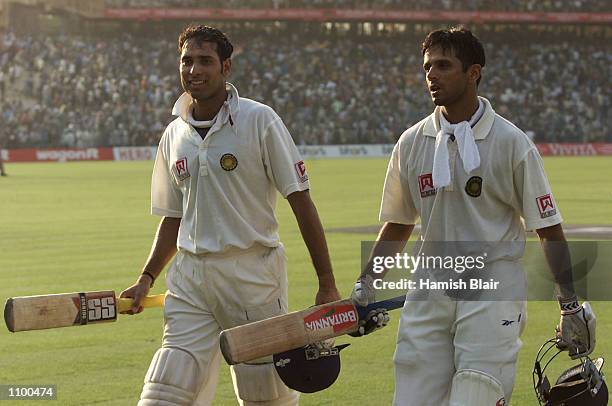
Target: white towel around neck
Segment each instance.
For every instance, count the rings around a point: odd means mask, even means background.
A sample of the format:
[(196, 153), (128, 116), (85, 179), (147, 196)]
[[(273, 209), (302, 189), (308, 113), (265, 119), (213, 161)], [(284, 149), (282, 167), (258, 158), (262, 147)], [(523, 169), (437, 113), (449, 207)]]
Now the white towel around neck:
[(434, 186), (437, 189), (450, 185), (450, 167), (448, 147), (448, 142), (450, 135), (454, 135), (458, 148), (459, 156), (462, 161), (464, 170), (468, 174), (480, 166), (480, 157), (473, 133), (472, 128), (478, 121), (484, 113), (484, 103), (479, 99), (479, 107), (469, 121), (465, 121), (455, 124), (450, 124), (441, 111), (439, 115), (440, 125), (440, 130), (436, 136), (432, 178)]
[(193, 114), (193, 110), (191, 107), (187, 115), (187, 119), (186, 121), (194, 127), (199, 128), (211, 128), (214, 123), (218, 115), (218, 114), (211, 120), (198, 120), (194, 119)]

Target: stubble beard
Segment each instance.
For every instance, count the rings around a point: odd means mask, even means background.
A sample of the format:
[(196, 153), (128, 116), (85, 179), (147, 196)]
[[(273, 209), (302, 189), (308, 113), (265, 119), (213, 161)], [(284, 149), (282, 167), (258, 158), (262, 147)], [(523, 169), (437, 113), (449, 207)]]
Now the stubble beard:
[(467, 83), (461, 90), (451, 95), (445, 97), (439, 98), (436, 101), (432, 96), (432, 102), (437, 106), (448, 106), (453, 105), (457, 103), (463, 99), (467, 92)]

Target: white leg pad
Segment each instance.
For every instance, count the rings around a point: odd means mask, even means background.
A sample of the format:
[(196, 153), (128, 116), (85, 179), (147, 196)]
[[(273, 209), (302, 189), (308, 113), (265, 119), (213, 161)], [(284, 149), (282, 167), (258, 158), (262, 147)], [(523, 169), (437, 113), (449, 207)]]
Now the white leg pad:
[(282, 382), (275, 369), (273, 363), (266, 363), (264, 364), (239, 364), (231, 367), (231, 371), (235, 392), (240, 404), (246, 406), (254, 405), (261, 406), (293, 406), (298, 404), (299, 398), (299, 393), (289, 388)]
[(182, 350), (174, 348), (162, 348), (157, 351), (152, 360), (144, 381), (144, 386), (138, 406), (188, 406), (192, 405), (199, 387), (199, 370), (196, 362), (192, 355)]
[(449, 406), (506, 406), (506, 402), (503, 389), (500, 381), (490, 375), (480, 371), (469, 369), (464, 369), (456, 372), (453, 378)]

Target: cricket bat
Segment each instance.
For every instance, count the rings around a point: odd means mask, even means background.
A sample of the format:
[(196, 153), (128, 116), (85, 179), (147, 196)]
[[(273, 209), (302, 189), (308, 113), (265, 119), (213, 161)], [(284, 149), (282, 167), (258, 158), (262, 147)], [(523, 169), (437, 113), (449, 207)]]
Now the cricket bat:
[(233, 365), (290, 350), (342, 335), (352, 333), (358, 330), (360, 321), (372, 310), (383, 308), (390, 310), (402, 307), (405, 300), (405, 294), (394, 298), (373, 303), (365, 307), (357, 306), (350, 298), (333, 302), (239, 326), (222, 331), (220, 335), (220, 346), (223, 355), (228, 364)]
[[(16, 297), (7, 299), (4, 310), (4, 318), (8, 329), (12, 332), (46, 329), (116, 321), (117, 315), (121, 312), (128, 311), (132, 305), (132, 298), (117, 298), (114, 291), (94, 291), (84, 292)], [(144, 307), (161, 307), (164, 303), (164, 295), (146, 296), (140, 304)]]

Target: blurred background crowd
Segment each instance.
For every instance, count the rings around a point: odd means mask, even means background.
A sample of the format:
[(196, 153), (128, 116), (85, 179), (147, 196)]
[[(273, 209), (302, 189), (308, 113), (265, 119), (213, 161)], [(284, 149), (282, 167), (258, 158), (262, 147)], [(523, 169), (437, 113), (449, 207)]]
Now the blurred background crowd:
[(240, 0), (105, 0), (107, 7), (170, 7), (251, 8), (350, 8), (354, 9), (429, 10), (480, 11), (547, 11), (551, 12), (568, 11), (612, 11), (612, 3), (608, 0), (459, 0), (353, 0), (252, 0), (247, 2)]
[[(153, 35), (124, 29), (113, 35), (31, 35), (7, 31), (0, 34), (0, 143), (5, 148), (72, 146), (156, 145), (165, 127), (173, 118), (170, 113), (173, 103), (181, 93), (176, 38), (183, 23), (173, 29), (159, 30)], [(240, 22), (223, 27), (235, 44), (231, 81), (241, 95), (271, 105), (283, 119), (298, 144), (394, 143), (403, 131), (431, 112), (433, 107), (424, 82), (420, 44), (429, 28), (423, 26), (421, 32), (347, 30), (342, 32), (307, 23), (299, 30), (295, 24), (241, 27)], [(490, 100), (498, 113), (512, 121), (537, 142), (612, 142), (610, 85), (612, 58), (611, 42), (560, 30), (544, 35), (523, 32), (521, 27), (497, 34), (475, 27), (485, 46), (487, 58), (479, 93)], [(579, 6), (578, 1), (504, 2), (508, 4), (548, 4), (554, 9), (558, 4)], [(138, 6), (138, 1), (106, 0), (110, 4)], [(485, 0), (463, 0), (464, 6), (490, 4)], [(400, 3), (395, 1), (374, 0), (363, 4), (377, 5)], [(285, 6), (299, 5), (300, 0), (278, 0)], [(594, 1), (589, 6), (602, 6), (610, 2)], [(335, 4), (349, 5), (363, 2), (342, 1)], [(457, 3), (439, 0), (440, 4)]]

